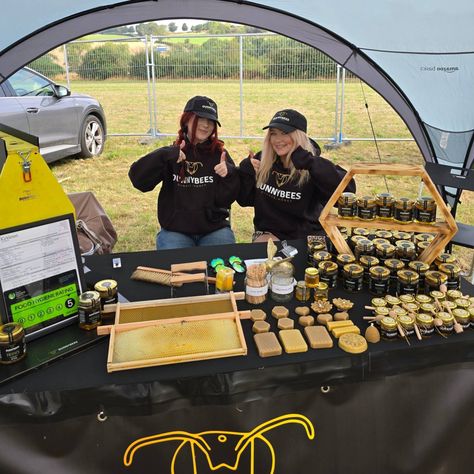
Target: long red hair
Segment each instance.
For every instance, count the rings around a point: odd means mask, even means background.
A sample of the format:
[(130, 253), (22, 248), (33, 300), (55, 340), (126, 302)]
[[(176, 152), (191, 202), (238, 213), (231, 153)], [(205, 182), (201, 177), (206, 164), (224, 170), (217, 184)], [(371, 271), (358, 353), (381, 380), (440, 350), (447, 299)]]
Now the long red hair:
[[(193, 142), (196, 132), (198, 120), (194, 120), (191, 129), (186, 131), (187, 125), (196, 114), (192, 112), (183, 112), (180, 119), (180, 128), (178, 131), (178, 135), (174, 145), (179, 145), (182, 141), (186, 142), (186, 149), (189, 143), (185, 139), (186, 133), (191, 143)], [(215, 152), (216, 150), (220, 152), (224, 151), (224, 142), (218, 139), (217, 123), (214, 121), (214, 127), (212, 132), (208, 139), (211, 152)]]

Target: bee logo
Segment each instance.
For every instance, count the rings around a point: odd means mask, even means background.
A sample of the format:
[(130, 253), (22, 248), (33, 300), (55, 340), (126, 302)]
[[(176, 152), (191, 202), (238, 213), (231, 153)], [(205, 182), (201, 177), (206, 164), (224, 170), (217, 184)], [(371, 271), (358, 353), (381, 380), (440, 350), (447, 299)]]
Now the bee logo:
[[(262, 423), (249, 432), (209, 431), (197, 433), (191, 433), (183, 431), (174, 431), (141, 438), (130, 444), (125, 451), (123, 459), (124, 465), (128, 467), (132, 464), (135, 453), (140, 448), (154, 444), (171, 441), (176, 441), (180, 442), (172, 458), (170, 474), (175, 474), (176, 461), (181, 451), (188, 448), (193, 460), (193, 474), (198, 474), (197, 469), (196, 454), (203, 453), (211, 471), (216, 471), (222, 468), (229, 469), (233, 471), (237, 470), (241, 456), (247, 448), (251, 449), (249, 474), (255, 473), (255, 441), (262, 442), (267, 446), (271, 456), (271, 466), (268, 474), (273, 474), (276, 466), (276, 456), (275, 449), (263, 434), (283, 425), (293, 423), (302, 425), (309, 440), (314, 439), (315, 433), (313, 425), (307, 417), (299, 414), (286, 414)], [(223, 452), (222, 447), (226, 447), (233, 452), (232, 459), (222, 459), (218, 454)]]
[(199, 167), (203, 167), (203, 163), (201, 162), (193, 162), (185, 161), (186, 166), (186, 170), (189, 175), (193, 175), (198, 171)]
[(275, 178), (277, 186), (280, 187), (281, 187), (288, 183), (288, 182), (290, 178), (290, 174), (283, 174), (276, 171), (271, 172), (274, 174), (276, 178)]

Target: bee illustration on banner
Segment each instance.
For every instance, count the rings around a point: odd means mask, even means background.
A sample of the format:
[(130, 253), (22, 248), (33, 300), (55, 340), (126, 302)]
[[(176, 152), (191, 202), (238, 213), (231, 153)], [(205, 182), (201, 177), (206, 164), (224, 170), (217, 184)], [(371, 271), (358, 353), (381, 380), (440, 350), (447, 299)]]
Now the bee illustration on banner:
[[(176, 474), (175, 468), (178, 457), (185, 448), (192, 454), (193, 474), (198, 474), (196, 456), (200, 453), (204, 455), (211, 471), (217, 471), (223, 468), (235, 471), (239, 466), (240, 458), (246, 449), (250, 449), (250, 459), (249, 474), (256, 474), (255, 467), (255, 444), (257, 440), (267, 445), (271, 458), (271, 465), (268, 474), (274, 474), (276, 463), (276, 451), (264, 434), (278, 427), (288, 424), (301, 424), (305, 430), (308, 439), (312, 440), (315, 436), (315, 431), (312, 422), (302, 414), (285, 414), (262, 423), (249, 432), (213, 431), (206, 431), (198, 433), (192, 433), (184, 431), (173, 431), (154, 435), (138, 439), (131, 443), (127, 448), (124, 454), (123, 461), (125, 466), (130, 467), (138, 449), (158, 443), (173, 441), (180, 442), (171, 460), (170, 474)], [(232, 452), (232, 459), (223, 460), (217, 455), (222, 452), (223, 447)], [(257, 474), (266, 474), (262, 471)]]

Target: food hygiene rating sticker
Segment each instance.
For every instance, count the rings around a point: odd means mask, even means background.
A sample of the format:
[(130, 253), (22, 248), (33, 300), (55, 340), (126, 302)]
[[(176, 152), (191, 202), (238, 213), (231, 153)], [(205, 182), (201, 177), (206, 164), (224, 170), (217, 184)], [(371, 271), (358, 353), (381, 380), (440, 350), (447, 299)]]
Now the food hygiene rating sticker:
[[(43, 294), (11, 303), (9, 308), (13, 321), (20, 323), (25, 327), (25, 329), (58, 317), (67, 317), (77, 313), (78, 299), (77, 285), (73, 283), (68, 285), (52, 290)], [(17, 298), (14, 292), (9, 291), (6, 296), (9, 301)]]

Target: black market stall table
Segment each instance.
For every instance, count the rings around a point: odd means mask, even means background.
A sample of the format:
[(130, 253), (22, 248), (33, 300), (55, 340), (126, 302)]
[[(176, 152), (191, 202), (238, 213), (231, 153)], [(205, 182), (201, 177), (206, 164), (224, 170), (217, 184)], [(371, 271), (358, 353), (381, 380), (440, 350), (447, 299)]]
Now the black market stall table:
[[(25, 366), (24, 375), (14, 378), (8, 376), (10, 368), (0, 367), (0, 410), (2, 451), (0, 466), (2, 472), (29, 473), (44, 470), (55, 472), (144, 472), (146, 468), (163, 474), (216, 473), (427, 473), (436, 472), (465, 473), (470, 471), (470, 437), (474, 432), (474, 419), (469, 415), (474, 395), (474, 329), (442, 339), (438, 334), (424, 341), (411, 340), (410, 346), (402, 339), (370, 345), (367, 352), (353, 356), (336, 347), (266, 358), (259, 358), (253, 339), (252, 321), (243, 319), (242, 324), (248, 350), (247, 356), (222, 358), (106, 373), (108, 338), (89, 335), (75, 327), (64, 328), (45, 337), (50, 345), (64, 336), (62, 331), (90, 338), (83, 348), (35, 369)], [(266, 257), (266, 244), (240, 244), (193, 249), (141, 252), (87, 257), (85, 261), (87, 285), (108, 278), (117, 279), (121, 297), (131, 301), (170, 298), (170, 287), (129, 279), (137, 265), (169, 269), (172, 264), (237, 255), (243, 259)], [(337, 287), (329, 297), (351, 298), (355, 303), (350, 316), (363, 332), (368, 324), (362, 320), (371, 297), (366, 291), (349, 295)], [(300, 250), (294, 261), (297, 279), (302, 277), (306, 263), (306, 247), (304, 241), (289, 242)], [(203, 285), (195, 283), (178, 288), (176, 297), (202, 293)], [(270, 316), (272, 307), (278, 304), (269, 299), (262, 304), (274, 331), (278, 322)], [(244, 291), (244, 276), (235, 274), (235, 291)], [(247, 301), (238, 301), (239, 310), (254, 309)], [(286, 305), (292, 312), (301, 302), (293, 300)], [(27, 346), (32, 352), (42, 342), (38, 339)], [(472, 287), (463, 281), (464, 292), (473, 294)], [(112, 261), (120, 257), (121, 267), (115, 269)]]

